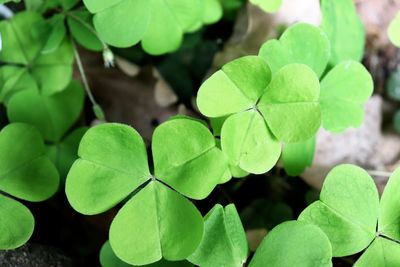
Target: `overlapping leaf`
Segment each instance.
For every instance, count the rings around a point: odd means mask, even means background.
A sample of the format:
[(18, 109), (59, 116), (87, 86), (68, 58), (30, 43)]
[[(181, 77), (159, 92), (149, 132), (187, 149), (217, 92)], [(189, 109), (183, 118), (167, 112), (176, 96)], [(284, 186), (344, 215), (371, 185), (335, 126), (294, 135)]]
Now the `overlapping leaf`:
[(399, 231), (398, 227), (400, 203), (397, 196), (400, 184), (400, 172), (396, 171), (390, 178), (380, 202), (376, 187), (372, 179), (367, 172), (358, 167), (351, 165), (340, 165), (332, 170), (326, 178), (321, 193), (320, 200), (313, 203), (301, 213), (299, 220), (309, 222), (317, 225), (326, 233), (332, 245), (333, 251), (333, 256), (345, 256), (357, 253), (367, 248), (355, 266), (395, 266), (400, 262), (397, 253), (400, 249), (399, 240)]
[(388, 30), (388, 35), (390, 40), (395, 46), (400, 47), (400, 13), (397, 13), (397, 14), (390, 24)]
[(217, 204), (208, 213), (204, 218), (205, 224), (204, 234), (201, 242), (194, 253), (188, 258), (189, 261), (199, 266), (242, 266), (244, 262), (246, 262), (248, 254), (248, 246), (244, 230), (235, 206), (232, 203), (224, 208), (221, 205)]
[(42, 201), (50, 197), (57, 191), (59, 183), (59, 177), (55, 167), (45, 154), (45, 150), (43, 141), (39, 133), (35, 128), (26, 124), (18, 123), (14, 123), (4, 127), (0, 133), (0, 145), (2, 149), (0, 153), (0, 227), (2, 234), (0, 237), (0, 249), (12, 249), (20, 246), (27, 241), (32, 233), (34, 224), (32, 215), (26, 207), (7, 196), (2, 195), (2, 192), (17, 198), (33, 202)]
[(255, 56), (246, 56), (233, 61), (227, 64), (205, 81), (199, 90), (197, 100), (197, 104), (200, 110), (204, 115), (214, 118), (228, 116), (222, 119), (221, 142), (222, 148), (228, 157), (231, 164), (251, 173), (262, 173), (271, 169), (279, 157), (281, 150), (279, 141), (292, 142), (297, 142), (308, 139), (314, 135), (320, 126), (319, 87), (318, 79), (312, 70), (303, 64), (290, 64), (283, 67), (271, 78), (271, 73), (267, 64), (262, 58)]
[(258, 6), (265, 11), (268, 12), (272, 13), (277, 12), (282, 4), (282, 0), (250, 0), (250, 2)]
[(364, 27), (360, 19), (357, 14), (356, 9), (352, 0), (322, 0), (321, 3), (322, 21), (321, 26), (328, 36), (331, 43), (331, 51), (330, 64), (333, 66), (345, 60), (351, 60), (360, 61), (364, 53), (365, 35)]
[(303, 142), (287, 144), (284, 146), (282, 154), (282, 160), (285, 170), (289, 175), (294, 176), (300, 175), (306, 168), (311, 166), (314, 156), (316, 141), (317, 138), (313, 137)]
[(31, 89), (24, 90), (17, 93), (9, 100), (7, 107), (7, 113), (8, 117), (11, 122), (22, 122), (34, 125), (42, 134), (45, 140), (53, 142), (59, 142), (66, 132), (78, 118), (83, 108), (84, 100), (84, 94), (82, 86), (76, 81), (72, 81), (64, 91), (50, 96), (41, 95), (38, 91)]
[(297, 23), (286, 30), (282, 35), (279, 40), (271, 40), (266, 42), (261, 48), (258, 54), (267, 61), (271, 69), (272, 73), (276, 73), (281, 68), (286, 65), (293, 63), (299, 63), (307, 65), (314, 70), (318, 77), (321, 77), (328, 63), (330, 56), (330, 44), (327, 35), (320, 29), (310, 24), (302, 23)]
[(151, 54), (157, 55), (173, 51), (177, 49), (181, 43), (183, 34), (201, 20), (202, 12), (202, 5), (201, 1), (197, 0), (189, 2), (185, 0), (152, 0), (148, 1), (132, 0), (115, 0), (111, 1), (105, 0), (84, 0), (85, 5), (94, 16), (94, 25), (100, 36), (107, 43), (119, 47), (127, 47), (132, 46), (141, 41), (145, 51)]
[(103, 124), (90, 129), (83, 137), (78, 151), (79, 159), (75, 161), (67, 177), (66, 192), (71, 205), (78, 211), (85, 214), (96, 214), (107, 210), (131, 195), (132, 196), (115, 217), (110, 230), (110, 243), (116, 255), (127, 263), (137, 265), (150, 264), (163, 258), (174, 261), (184, 259), (192, 253), (201, 241), (203, 230), (202, 217), (193, 204), (182, 195), (200, 199), (206, 197), (221, 180), (227, 165), (222, 153), (217, 148), (214, 138), (205, 125), (197, 120), (182, 118), (175, 118), (160, 125), (155, 131), (152, 144), (155, 175), (150, 175), (144, 142), (136, 131), (129, 126), (118, 124)]
[(7, 37), (3, 42), (3, 48), (0, 54), (0, 60), (10, 65), (0, 68), (0, 72), (2, 77), (1, 91), (1, 100), (4, 101), (17, 91), (25, 89), (34, 89), (38, 90), (45, 95), (50, 95), (61, 91), (70, 83), (72, 72), (73, 54), (71, 45), (67, 41), (63, 41), (57, 50), (51, 53), (43, 54), (42, 51), (45, 45), (45, 40), (41, 38), (44, 34), (32, 32), (32, 26), (43, 21), (42, 17), (35, 13), (31, 12), (20, 12), (9, 21), (2, 21), (0, 24), (0, 31)]

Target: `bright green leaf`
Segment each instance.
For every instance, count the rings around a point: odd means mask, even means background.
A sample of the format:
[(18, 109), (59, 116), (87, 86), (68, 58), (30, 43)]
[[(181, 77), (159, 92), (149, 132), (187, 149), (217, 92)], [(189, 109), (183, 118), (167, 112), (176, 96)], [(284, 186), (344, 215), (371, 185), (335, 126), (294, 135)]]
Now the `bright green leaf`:
[(0, 233), (1, 231), (0, 240), (0, 250), (14, 249), (22, 245), (28, 241), (33, 232), (34, 226), (34, 220), (33, 216), (29, 210), (22, 204), (15, 200), (0, 194)]
[(400, 169), (397, 169), (391, 176), (387, 184), (386, 184), (384, 192), (381, 198), (380, 205), (380, 213), (378, 221), (378, 232), (384, 235), (393, 239), (400, 240), (400, 229), (399, 225), (400, 219), (400, 200), (398, 196), (398, 193), (400, 189)]
[(223, 66), (222, 70), (218, 71), (203, 83), (199, 90), (197, 98), (197, 105), (202, 114), (209, 117), (219, 117), (246, 110), (254, 107), (259, 97), (263, 94), (271, 79), (271, 74), (267, 63), (259, 57), (255, 56), (247, 56), (235, 60)]
[(271, 131), (278, 140), (290, 143), (304, 141), (315, 135), (320, 126), (321, 122), (320, 106), (318, 102), (320, 86), (318, 79), (314, 72), (308, 66), (301, 64), (291, 64), (283, 67), (274, 75), (264, 94), (261, 98), (258, 107), (265, 119)]
[(40, 95), (36, 90), (24, 90), (15, 94), (9, 101), (7, 107), (7, 113), (8, 117), (11, 122), (24, 122), (34, 125), (42, 134), (45, 140), (57, 142), (64, 136), (66, 132), (78, 118), (83, 108), (84, 100), (84, 91), (78, 81), (72, 81), (68, 87), (62, 92), (49, 96)]
[(105, 211), (114, 206), (125, 198), (137, 188), (149, 179), (150, 175), (148, 167), (146, 149), (143, 141), (139, 134), (132, 128), (128, 126), (119, 124), (102, 124), (89, 129), (82, 139), (79, 147), (78, 154), (80, 158), (72, 166), (66, 181), (66, 193), (69, 201), (73, 208), (84, 214), (97, 214)]
[(227, 167), (227, 162), (225, 157), (221, 151), (217, 148), (214, 136), (210, 132), (207, 127), (200, 122), (194, 120), (182, 118), (178, 118), (168, 121), (157, 127), (153, 135), (152, 147), (155, 172), (155, 176), (162, 181), (166, 183), (179, 192), (191, 198), (198, 199), (202, 199), (208, 196), (224, 175), (224, 171)]
[(390, 40), (395, 46), (400, 47), (400, 11), (392, 21), (389, 26), (388, 31), (388, 35)]
[(330, 171), (325, 180), (323, 186), (320, 196), (320, 200), (315, 202), (305, 209), (299, 216), (299, 220), (312, 223), (320, 227), (327, 235), (331, 242), (333, 250), (333, 256), (337, 257), (355, 254), (366, 248), (376, 236), (376, 228), (379, 212), (379, 196), (374, 182), (367, 172), (357, 166), (351, 165), (339, 165)]
[(316, 266), (321, 267), (328, 267), (332, 266), (331, 257), (332, 259), (332, 249), (328, 238), (319, 228), (313, 225), (298, 221), (289, 221), (281, 224), (274, 228), (264, 239), (257, 250), (250, 263), (249, 267), (275, 267), (287, 266), (308, 267), (312, 267)]
[(48, 37), (43, 49), (42, 48), (42, 53), (50, 53), (55, 51), (60, 46), (66, 35), (66, 29), (64, 23), (64, 15), (60, 14), (57, 14), (47, 21), (44, 23), (48, 23), (51, 29)]
[(356, 267), (389, 267), (400, 266), (400, 245), (392, 241), (388, 240), (384, 238), (378, 237), (372, 243), (368, 248), (353, 266)]
[(248, 255), (248, 248), (246, 236), (243, 227), (236, 209), (232, 203), (224, 208), (218, 204), (211, 209), (205, 217), (204, 232), (203, 238), (196, 250), (188, 259), (191, 262), (200, 266), (243, 266), (243, 264), (246, 260)]
[(358, 127), (362, 124), (364, 116), (364, 104), (372, 94), (373, 90), (373, 81), (371, 76), (362, 64), (354, 61), (344, 61), (333, 68), (324, 78), (321, 83), (321, 89), (320, 100), (322, 120), (323, 127), (327, 130), (335, 132), (339, 132), (349, 127)]
[(33, 202), (46, 200), (50, 197), (57, 191), (59, 184), (59, 176), (55, 167), (45, 154), (44, 142), (39, 133), (35, 128), (29, 125), (21, 123), (11, 123), (0, 131), (0, 147), (2, 148), (0, 154), (0, 190), (12, 196), (29, 201)]
[(251, 173), (261, 174), (269, 170), (275, 165), (279, 158), (281, 151), (281, 144), (273, 137), (261, 115), (256, 111), (247, 111), (230, 116), (223, 125), (221, 136), (221, 141), (222, 149), (229, 159), (231, 164)]
[(293, 63), (299, 63), (307, 65), (314, 70), (318, 77), (319, 77), (323, 74), (328, 62), (330, 55), (330, 44), (327, 35), (320, 29), (310, 24), (302, 23), (298, 23), (288, 28), (282, 35), (279, 40), (270, 40), (263, 45), (260, 50), (259, 55), (267, 61), (271, 69), (272, 73), (275, 73), (284, 66)]
[(364, 53), (365, 35), (364, 27), (360, 19), (357, 14), (356, 9), (352, 0), (322, 0), (321, 4), (322, 20), (321, 27), (327, 34), (331, 43), (331, 53), (330, 64), (333, 66), (345, 60), (351, 60), (360, 61)]
[(282, 154), (282, 159), (284, 168), (287, 173), (291, 176), (297, 176), (301, 174), (306, 168), (311, 166), (314, 156), (316, 142), (316, 138), (313, 137), (303, 142), (285, 144)]
[(75, 6), (80, 0), (60, 0), (60, 2), (64, 10), (69, 10)]
[(182, 260), (189, 256), (197, 247), (202, 239), (203, 231), (203, 221), (201, 215), (192, 203), (179, 194), (157, 181), (153, 181), (135, 195), (132, 199), (123, 206), (116, 216), (111, 225), (110, 232), (110, 243), (113, 250), (117, 256), (126, 262), (135, 265), (142, 265), (158, 261), (163, 257), (168, 260)]

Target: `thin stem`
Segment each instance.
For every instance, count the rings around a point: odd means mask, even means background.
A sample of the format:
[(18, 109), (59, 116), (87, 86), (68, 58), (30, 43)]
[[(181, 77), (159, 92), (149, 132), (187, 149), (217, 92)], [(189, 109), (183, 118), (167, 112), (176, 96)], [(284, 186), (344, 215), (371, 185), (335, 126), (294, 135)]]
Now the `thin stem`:
[(388, 177), (389, 177), (393, 174), (391, 172), (378, 170), (367, 170), (368, 173), (373, 176)]
[(86, 74), (85, 73), (81, 59), (75, 43), (72, 37), (70, 37), (73, 48), (76, 61), (82, 80), (85, 90), (93, 106), (98, 106), (98, 104), (94, 98), (89, 85)]

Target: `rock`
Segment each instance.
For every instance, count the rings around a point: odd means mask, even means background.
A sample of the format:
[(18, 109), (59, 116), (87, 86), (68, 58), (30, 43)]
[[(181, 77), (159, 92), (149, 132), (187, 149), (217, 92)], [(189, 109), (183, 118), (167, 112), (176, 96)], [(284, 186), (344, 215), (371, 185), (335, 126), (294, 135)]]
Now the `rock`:
[(10, 250), (0, 251), (0, 266), (3, 267), (70, 267), (74, 266), (72, 260), (53, 248), (36, 244), (27, 244), (15, 250)]

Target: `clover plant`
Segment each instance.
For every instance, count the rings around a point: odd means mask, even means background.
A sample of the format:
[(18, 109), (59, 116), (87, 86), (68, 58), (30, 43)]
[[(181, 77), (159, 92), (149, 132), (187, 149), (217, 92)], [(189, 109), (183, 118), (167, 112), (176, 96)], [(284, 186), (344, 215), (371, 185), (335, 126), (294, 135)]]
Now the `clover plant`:
[(400, 13), (396, 13), (398, 14), (393, 19), (390, 24), (388, 28), (388, 35), (390, 40), (395, 46), (400, 47)]
[(0, 68), (1, 92), (0, 97), (0, 101), (5, 102), (15, 93), (28, 88), (36, 90), (45, 95), (51, 95), (61, 91), (69, 84), (72, 76), (73, 51), (69, 42), (65, 39), (56, 50), (50, 53), (43, 54), (42, 50), (45, 44), (42, 37), (44, 33), (40, 31), (32, 31), (32, 25), (43, 22), (43, 18), (35, 12), (24, 11), (17, 14), (10, 20), (0, 22), (0, 32), (8, 38), (3, 38), (3, 48), (0, 54), (0, 59), (5, 65)]
[(174, 118), (157, 127), (153, 135), (152, 145), (154, 173), (150, 172), (144, 143), (139, 134), (132, 128), (126, 125), (109, 123), (93, 127), (83, 137), (78, 150), (79, 159), (73, 164), (66, 181), (66, 191), (68, 199), (74, 209), (84, 214), (96, 214), (106, 211), (128, 197), (127, 201), (113, 220), (110, 230), (110, 244), (117, 256), (126, 262), (135, 265), (149, 264), (158, 261), (163, 257), (167, 260), (183, 260), (193, 252), (201, 241), (203, 230), (203, 221), (201, 215), (194, 205), (182, 195), (199, 200), (205, 198), (223, 177), (227, 164), (224, 154), (216, 146), (215, 139), (204, 124), (195, 120), (183, 118)]
[(273, 13), (273, 12), (277, 12), (282, 4), (282, 0), (250, 0), (250, 2), (258, 6), (265, 11)]
[(325, 232), (331, 243), (334, 257), (341, 257), (354, 254), (365, 250), (354, 266), (400, 266), (400, 246), (399, 242), (400, 232), (398, 227), (400, 204), (397, 194), (400, 186), (400, 170), (395, 171), (391, 177), (380, 200), (374, 181), (366, 171), (356, 166), (344, 164), (336, 167), (327, 175), (320, 195), (320, 199), (309, 206), (299, 215), (299, 220), (315, 224)]
[(29, 239), (32, 234), (34, 226), (34, 218), (30, 211), (22, 204), (13, 198), (15, 198), (27, 201), (36, 202), (45, 200), (52, 196), (58, 189), (59, 181), (59, 176), (56, 168), (45, 153), (45, 148), (43, 140), (39, 132), (33, 127), (29, 125), (21, 123), (12, 123), (3, 128), (0, 132), (0, 145), (2, 148), (0, 154), (0, 249), (13, 249), (22, 245)]
[(127, 47), (132, 46), (140, 42), (144, 50), (150, 54), (157, 55), (174, 51), (180, 46), (184, 33), (190, 31), (197, 29), (202, 23), (206, 24), (215, 22), (220, 18), (221, 8), (220, 4), (216, 1), (210, 0), (195, 0), (191, 1), (181, 0), (158, 0), (142, 1), (120, 0), (84, 0), (84, 4), (90, 12), (94, 14), (94, 25), (102, 40), (113, 46), (120, 47)]

